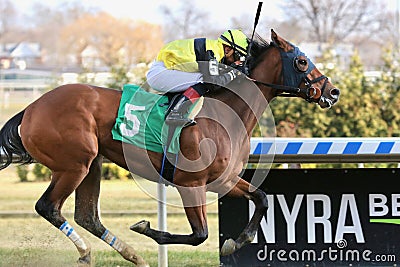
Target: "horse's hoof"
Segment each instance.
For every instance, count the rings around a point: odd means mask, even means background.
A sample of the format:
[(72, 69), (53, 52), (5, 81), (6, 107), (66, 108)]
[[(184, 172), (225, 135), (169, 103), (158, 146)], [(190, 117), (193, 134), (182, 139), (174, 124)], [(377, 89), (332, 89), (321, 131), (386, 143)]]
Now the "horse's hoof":
[(221, 256), (224, 256), (232, 254), (236, 250), (235, 245), (236, 247), (236, 242), (232, 239), (227, 239), (224, 243), (222, 247), (220, 252)]
[(79, 258), (77, 264), (78, 267), (90, 267), (91, 265), (91, 255), (89, 252), (88, 254), (84, 256)]
[(143, 220), (139, 222), (131, 226), (130, 225), (130, 230), (143, 234), (146, 230), (150, 228), (150, 222)]

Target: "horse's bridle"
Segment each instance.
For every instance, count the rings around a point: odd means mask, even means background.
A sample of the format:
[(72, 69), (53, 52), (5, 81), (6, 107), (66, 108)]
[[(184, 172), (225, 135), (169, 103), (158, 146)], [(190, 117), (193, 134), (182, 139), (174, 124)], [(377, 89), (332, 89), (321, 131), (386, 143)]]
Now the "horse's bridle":
[(288, 97), (298, 97), (302, 95), (305, 95), (305, 100), (309, 102), (316, 102), (320, 97), (317, 99), (314, 98), (318, 93), (316, 88), (312, 86), (313, 84), (318, 82), (323, 79), (325, 79), (324, 83), (321, 89), (321, 96), (324, 91), (325, 88), (328, 81), (328, 78), (324, 75), (323, 75), (313, 80), (310, 80), (307, 76), (303, 77), (306, 88), (302, 88), (286, 85), (280, 85), (262, 82), (257, 80), (251, 79), (251, 80), (257, 84), (259, 84), (281, 91), (275, 95), (277, 96)]
[[(307, 58), (305, 56), (297, 47), (293, 45), (293, 50), (289, 52), (285, 52), (275, 44), (270, 43), (279, 49), (281, 55), (282, 61), (282, 67), (281, 76), (285, 85), (272, 84), (252, 79), (250, 79), (254, 82), (277, 90), (276, 96), (289, 97), (294, 97), (305, 96), (304, 99), (309, 102), (318, 102), (322, 95), (327, 85), (328, 79), (325, 75), (321, 75), (321, 76), (312, 80), (307, 77), (307, 76), (315, 67), (313, 63)], [(303, 56), (307, 60), (308, 66), (307, 70), (302, 71), (296, 68), (296, 64), (299, 59), (299, 56)], [(312, 85), (324, 79), (323, 85), (319, 93), (317, 88)], [(301, 88), (297, 87), (302, 83), (300, 82), (304, 82), (306, 88)]]

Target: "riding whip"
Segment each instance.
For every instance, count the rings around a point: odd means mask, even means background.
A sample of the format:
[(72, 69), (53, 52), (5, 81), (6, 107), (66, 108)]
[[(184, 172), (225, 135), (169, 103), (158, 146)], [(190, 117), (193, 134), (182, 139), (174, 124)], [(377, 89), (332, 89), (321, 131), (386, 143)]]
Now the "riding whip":
[(247, 53), (245, 61), (244, 66), (247, 66), (247, 63), (250, 53), (253, 42), (254, 35), (256, 27), (258, 23), (260, 15), (263, 2), (259, 2), (256, 14), (254, 23), (253, 30), (251, 37), (250, 43), (247, 50)]

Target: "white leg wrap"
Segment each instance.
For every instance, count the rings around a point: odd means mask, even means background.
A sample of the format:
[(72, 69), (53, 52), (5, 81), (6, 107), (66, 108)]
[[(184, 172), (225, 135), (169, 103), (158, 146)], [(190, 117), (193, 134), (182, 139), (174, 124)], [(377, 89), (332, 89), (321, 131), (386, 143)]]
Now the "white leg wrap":
[(106, 230), (101, 237), (102, 241), (103, 240), (113, 248), (117, 251), (120, 252), (122, 251), (125, 245), (124, 244), (120, 239), (115, 236), (110, 232), (107, 230)]
[(65, 221), (61, 226), (59, 229), (60, 230), (75, 244), (77, 248), (81, 250), (86, 251), (88, 248), (84, 241), (67, 221)]

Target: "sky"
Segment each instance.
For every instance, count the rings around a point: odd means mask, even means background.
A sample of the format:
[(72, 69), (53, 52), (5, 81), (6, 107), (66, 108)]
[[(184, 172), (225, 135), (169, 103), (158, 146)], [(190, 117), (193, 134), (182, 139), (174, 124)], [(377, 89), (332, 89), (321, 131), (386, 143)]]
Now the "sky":
[[(12, 0), (12, 3), (16, 6), (20, 13), (28, 15), (34, 4), (38, 3), (52, 7), (56, 7), (66, 2), (77, 2), (89, 8), (94, 8), (98, 10), (103, 10), (117, 18), (127, 18), (135, 20), (142, 20), (156, 24), (165, 24), (163, 21), (165, 18), (160, 9), (161, 5), (167, 5), (172, 8), (181, 6), (182, 0), (147, 0), (143, 1), (137, 0), (52, 0), (48, 1), (34, 0)], [(249, 17), (254, 18), (259, 2), (258, 0), (186, 0), (185, 2), (194, 6), (208, 12), (211, 22), (216, 24), (216, 28), (228, 28), (236, 25), (231, 25), (231, 18)], [(284, 15), (281, 9), (284, 0), (264, 0), (262, 8), (260, 22), (263, 18), (274, 19), (280, 21), (284, 20)], [(400, 7), (400, 0), (377, 0), (381, 2), (386, 2), (387, 6), (390, 10), (395, 10)]]
[[(58, 6), (66, 2), (78, 2), (87, 7), (92, 7), (106, 11), (117, 18), (127, 18), (141, 20), (157, 24), (163, 24), (163, 16), (160, 10), (160, 6), (167, 4), (172, 7), (181, 5), (181, 0), (147, 0), (143, 1), (137, 0), (52, 0), (48, 1), (34, 0), (12, 0), (12, 2), (22, 14), (28, 14), (32, 10), (32, 6), (36, 3), (53, 7)], [(218, 27), (229, 27), (232, 17), (239, 18), (244, 15), (254, 17), (256, 12), (259, 0), (186, 0), (186, 3), (194, 4), (193, 6), (200, 8), (204, 11), (210, 12), (210, 17), (212, 21), (218, 23)], [(266, 17), (270, 19), (283, 20), (283, 13), (280, 7), (285, 0), (265, 0), (262, 7), (261, 18)], [(400, 0), (378, 0), (387, 3), (388, 9), (395, 10), (398, 4), (400, 7)]]
[[(160, 10), (160, 6), (167, 4), (172, 7), (181, 5), (181, 0), (148, 0), (144, 1), (122, 0), (80, 0), (79, 3), (87, 7), (93, 7), (104, 10), (118, 18), (127, 18), (147, 21), (151, 23), (162, 24), (163, 16)], [(217, 26), (229, 27), (231, 17), (240, 17), (243, 15), (249, 15), (254, 17), (256, 12), (259, 1), (253, 0), (223, 0), (219, 1), (213, 0), (191, 0), (186, 3), (194, 3), (195, 6), (205, 11), (209, 10), (211, 19), (220, 25)], [(34, 4), (38, 3), (52, 7), (58, 6), (68, 1), (63, 0), (39, 1), (35, 0), (12, 0), (12, 3), (16, 6), (20, 13), (28, 14)], [(279, 0), (266, 0), (263, 4), (261, 16), (267, 16), (270, 18), (277, 18), (282, 17), (282, 13), (278, 5)]]

